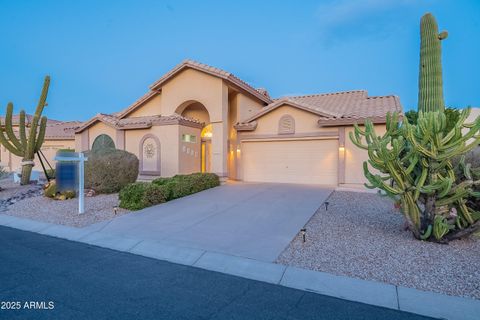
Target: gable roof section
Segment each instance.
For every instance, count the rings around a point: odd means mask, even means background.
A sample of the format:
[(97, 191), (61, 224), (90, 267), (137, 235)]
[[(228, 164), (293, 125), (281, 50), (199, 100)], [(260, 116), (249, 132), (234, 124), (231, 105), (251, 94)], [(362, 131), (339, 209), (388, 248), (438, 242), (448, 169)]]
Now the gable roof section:
[(214, 67), (192, 60), (187, 59), (177, 65), (150, 86), (150, 90), (129, 106), (117, 115), (122, 118), (126, 116), (148, 101), (161, 91), (161, 87), (168, 81), (174, 77), (175, 75), (188, 68), (194, 69), (222, 79), (252, 95), (263, 102), (268, 104), (272, 102), (266, 90), (261, 88), (255, 89), (248, 84), (231, 73), (218, 68)]
[(233, 74), (224, 70), (214, 67), (192, 60), (187, 59), (173, 68), (158, 80), (151, 85), (150, 88), (152, 90), (159, 90), (161, 86), (175, 75), (187, 68), (194, 69), (211, 75), (225, 80), (230, 83), (242, 89), (258, 99), (262, 101), (267, 104), (272, 102), (272, 101), (263, 89), (258, 90), (254, 88), (247, 83), (237, 77)]
[(98, 122), (101, 122), (115, 129), (121, 130), (136, 129), (149, 128), (154, 125), (160, 125), (179, 124), (188, 126), (201, 128), (203, 124), (196, 120), (176, 114), (165, 116), (158, 115), (154, 116), (147, 116), (124, 118), (123, 119), (116, 115), (110, 114), (98, 114), (75, 129), (75, 133), (79, 133), (83, 131)]
[(267, 106), (256, 114), (237, 125), (237, 127), (246, 130), (253, 130), (253, 125), (248, 126), (247, 124), (259, 118), (278, 107), (286, 104), (310, 112), (319, 116), (319, 126), (331, 126), (352, 124), (369, 118), (376, 123), (385, 123), (386, 114), (389, 112), (402, 112), (402, 108), (398, 97), (393, 95), (387, 96), (378, 96), (368, 97), (367, 91), (363, 90), (351, 91), (332, 93), (285, 97), (275, 100), (275, 102)]
[(299, 109), (318, 115), (318, 116), (329, 117), (335, 116), (335, 113), (330, 113), (320, 107), (316, 108), (293, 100), (288, 98), (282, 98), (277, 100), (271, 104), (262, 109), (257, 113), (243, 122), (244, 123), (248, 123), (257, 119), (282, 106), (287, 105)]

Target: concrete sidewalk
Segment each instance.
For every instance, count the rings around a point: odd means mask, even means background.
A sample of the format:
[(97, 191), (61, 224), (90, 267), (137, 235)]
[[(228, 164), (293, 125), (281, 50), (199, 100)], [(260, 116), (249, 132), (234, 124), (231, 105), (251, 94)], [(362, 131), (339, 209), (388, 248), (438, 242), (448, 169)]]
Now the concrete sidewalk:
[(103, 247), (176, 263), (228, 274), (254, 280), (266, 282), (352, 301), (404, 311), (437, 318), (456, 320), (477, 320), (480, 313), (480, 300), (470, 299), (450, 296), (377, 282), (363, 280), (286, 266), (262, 261), (194, 248), (174, 245), (168, 242), (145, 240), (103, 233), (101, 229), (106, 226), (101, 224), (81, 229), (50, 224), (0, 214), (0, 225), (68, 239)]

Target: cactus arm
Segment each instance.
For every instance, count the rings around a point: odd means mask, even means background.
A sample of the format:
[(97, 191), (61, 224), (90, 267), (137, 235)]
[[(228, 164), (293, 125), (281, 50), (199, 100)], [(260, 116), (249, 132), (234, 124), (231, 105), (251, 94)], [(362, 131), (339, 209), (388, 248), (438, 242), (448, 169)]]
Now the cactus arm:
[(35, 150), (37, 147), (37, 143), (36, 138), (37, 134), (37, 130), (39, 123), (41, 114), (46, 104), (46, 99), (50, 82), (50, 77), (46, 75), (41, 95), (33, 119), (29, 133), (28, 143), (26, 147), (26, 157), (32, 159), (33, 159)]
[(39, 132), (36, 140), (35, 151), (36, 152), (38, 152), (41, 148), (42, 145), (44, 141), (46, 130), (47, 118), (43, 116), (41, 120)]
[(13, 130), (13, 119), (12, 121), (13, 113), (13, 105), (10, 101), (7, 106), (5, 121), (5, 131), (9, 140), (10, 140), (13, 146), (21, 151), (23, 147), (22, 146), (20, 142), (16, 136)]
[(2, 125), (0, 120), (0, 143), (8, 150), (13, 154), (19, 156), (19, 157), (23, 157), (23, 155), (22, 151), (13, 146), (10, 141), (5, 135), (5, 131)]
[(20, 124), (19, 125), (19, 129), (20, 141), (22, 145), (23, 146), (27, 145), (26, 131), (25, 116), (26, 118), (25, 111), (21, 109), (19, 119)]

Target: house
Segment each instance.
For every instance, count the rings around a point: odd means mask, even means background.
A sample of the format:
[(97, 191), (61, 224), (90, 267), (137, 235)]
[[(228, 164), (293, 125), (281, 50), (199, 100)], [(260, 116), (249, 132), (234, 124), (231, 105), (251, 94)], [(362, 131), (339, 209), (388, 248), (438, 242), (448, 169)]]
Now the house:
[(362, 184), (365, 180), (361, 163), (368, 158), (366, 152), (355, 147), (348, 138), (354, 123), (362, 123), (368, 118), (374, 122), (379, 133), (385, 132), (386, 112), (403, 112), (398, 96), (369, 96), (364, 90), (311, 95), (283, 97), (278, 99), (271, 98), (266, 89), (256, 89), (229, 72), (187, 59), (175, 67), (151, 85), (145, 94), (125, 109), (113, 114), (99, 114), (75, 129), (75, 150), (80, 151), (90, 150), (95, 143), (102, 144), (107, 142), (137, 155), (140, 161), (140, 175), (167, 176), (197, 172), (213, 172), (222, 177), (244, 181), (261, 182), (301, 183), (331, 185)]
[[(45, 139), (41, 149), (41, 151), (47, 161), (53, 166), (56, 153), (59, 149), (75, 149), (75, 129), (79, 127), (82, 123), (78, 121), (67, 121), (67, 122), (50, 119), (48, 119), (45, 132)], [(2, 145), (0, 148), (0, 166), (7, 171), (14, 171), (20, 169), (22, 159), (12, 153)], [(15, 133), (18, 133), (19, 122), (19, 115), (12, 115), (12, 126)], [(34, 170), (43, 171), (41, 164), (37, 155), (35, 157), (35, 165)], [(29, 127), (34, 115), (27, 114), (25, 117), (25, 123), (27, 127)], [(1, 124), (3, 125), (5, 121), (4, 117), (0, 117)], [(45, 163), (47, 170), (49, 166)]]

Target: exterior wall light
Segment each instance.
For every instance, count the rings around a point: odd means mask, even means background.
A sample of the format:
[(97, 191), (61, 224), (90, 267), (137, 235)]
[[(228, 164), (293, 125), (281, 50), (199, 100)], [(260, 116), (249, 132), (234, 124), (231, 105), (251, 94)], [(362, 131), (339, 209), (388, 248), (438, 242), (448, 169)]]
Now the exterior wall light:
[(238, 155), (241, 151), (240, 146), (237, 146), (236, 152), (237, 152)]

